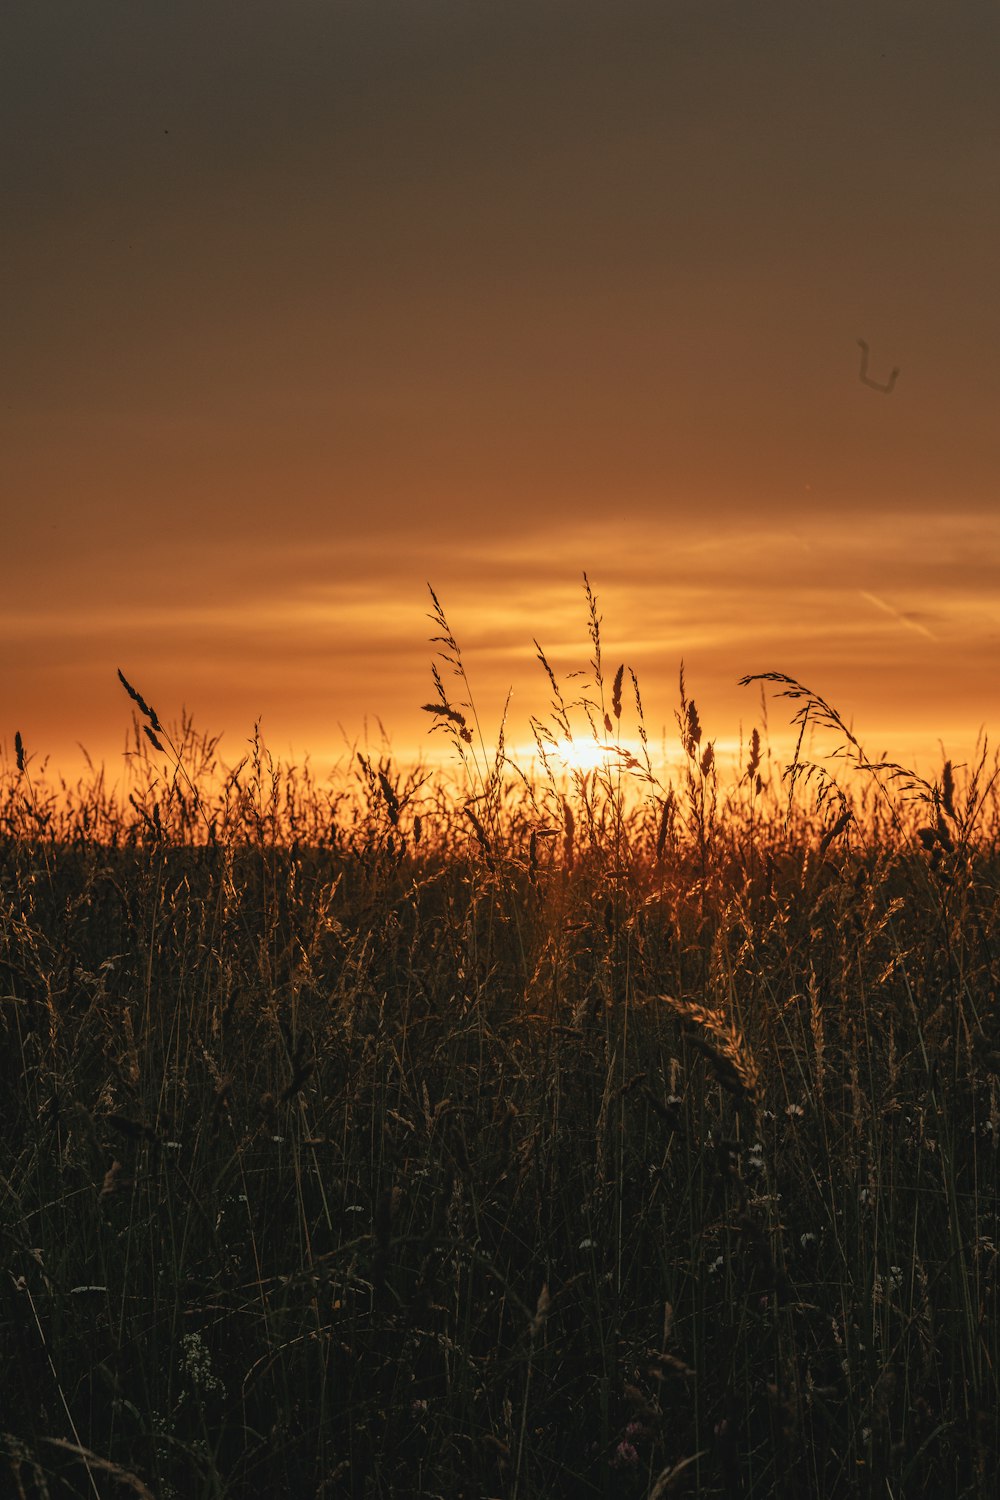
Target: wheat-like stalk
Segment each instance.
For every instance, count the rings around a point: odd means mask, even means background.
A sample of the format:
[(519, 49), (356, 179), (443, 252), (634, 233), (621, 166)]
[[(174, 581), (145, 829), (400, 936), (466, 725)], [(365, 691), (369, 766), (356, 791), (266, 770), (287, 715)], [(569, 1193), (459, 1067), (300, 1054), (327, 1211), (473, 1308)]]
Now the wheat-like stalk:
[(688, 1039), (709, 1060), (720, 1084), (741, 1101), (752, 1104), (759, 1098), (760, 1072), (742, 1034), (721, 1011), (711, 1009), (697, 1002), (665, 994), (660, 997), (686, 1025)]

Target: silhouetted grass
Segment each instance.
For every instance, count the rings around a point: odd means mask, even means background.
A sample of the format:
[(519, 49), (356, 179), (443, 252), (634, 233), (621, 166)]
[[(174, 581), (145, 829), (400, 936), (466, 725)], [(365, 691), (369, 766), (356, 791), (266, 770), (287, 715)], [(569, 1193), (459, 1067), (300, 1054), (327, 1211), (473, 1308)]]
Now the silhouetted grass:
[[(527, 772), (482, 739), (457, 643), (435, 598), (442, 662), (429, 712), (455, 745), (460, 775), (447, 780), (363, 756), (333, 785), (272, 762), (256, 736), (245, 764), (229, 771), (189, 722), (169, 731), (139, 695), (131, 779), (121, 793), (96, 774), (73, 789), (32, 774), (30, 746), (0, 773), (0, 1015), (3, 1027), (3, 1473), (12, 1495), (453, 1497), (993, 1495), (997, 1460), (1000, 823), (991, 767), (943, 771), (937, 783), (867, 760), (830, 706), (787, 678), (776, 681), (848, 753), (850, 778), (797, 760), (782, 782), (756, 732), (729, 787), (682, 682), (679, 773), (661, 785), (649, 760), (638, 685), (624, 668), (604, 679), (596, 601), (587, 589), (594, 660), (575, 704), (548, 665), (553, 712), (534, 726), (543, 761)], [(586, 732), (613, 746), (631, 723), (636, 737), (595, 772), (561, 773), (554, 754), (582, 713)]]

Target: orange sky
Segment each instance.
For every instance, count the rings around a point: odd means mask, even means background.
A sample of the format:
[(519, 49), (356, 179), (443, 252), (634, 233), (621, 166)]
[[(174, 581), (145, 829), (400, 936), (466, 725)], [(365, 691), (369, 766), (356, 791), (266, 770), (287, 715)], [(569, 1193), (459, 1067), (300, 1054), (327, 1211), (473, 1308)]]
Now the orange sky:
[[(72, 768), (81, 742), (98, 758), (117, 755), (130, 720), (118, 666), (169, 721), (185, 705), (236, 759), (258, 715), (273, 749), (327, 760), (381, 719), (400, 755), (426, 744), (429, 665), (426, 580), (444, 601), (490, 723), (513, 684), (512, 739), (547, 702), (532, 637), (568, 672), (589, 657), (580, 575), (586, 568), (602, 602), (608, 663), (626, 660), (640, 673), (651, 728), (672, 725), (680, 658), (709, 734), (726, 741), (760, 718), (755, 695), (734, 685), (742, 673), (773, 669), (801, 676), (849, 716), (871, 753), (962, 755), (997, 718), (1000, 411), (1000, 15), (991, 0), (946, 7), (917, 0), (850, 0), (837, 4), (523, 0), (519, 3), (287, 0), (282, 5), (136, 0), (127, 6), (25, 7), (0, 19), (5, 287), (0, 494), (6, 564), (0, 607), (0, 739)], [(888, 397), (860, 383), (858, 338), (871, 344), (871, 376), (901, 375)]]

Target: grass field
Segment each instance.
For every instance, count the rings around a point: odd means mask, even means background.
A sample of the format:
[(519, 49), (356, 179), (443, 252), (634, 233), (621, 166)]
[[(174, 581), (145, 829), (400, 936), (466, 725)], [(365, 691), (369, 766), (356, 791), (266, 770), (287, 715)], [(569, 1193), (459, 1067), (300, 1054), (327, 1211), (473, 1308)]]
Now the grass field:
[[(445, 779), (362, 755), (335, 785), (273, 763), (260, 742), (229, 772), (189, 723), (170, 733), (131, 683), (136, 738), (126, 793), (95, 776), (71, 789), (36, 774), (23, 745), (0, 776), (0, 1017), (3, 1029), (1, 1490), (20, 1497), (409, 1497), (994, 1496), (997, 1470), (1000, 818), (993, 765), (942, 769), (929, 782), (868, 762), (832, 707), (784, 679), (770, 686), (843, 750), (841, 778), (797, 760), (783, 779), (755, 735), (735, 776), (724, 778), (688, 697), (678, 707), (679, 769), (668, 785), (647, 765), (638, 688), (626, 670), (603, 676), (597, 608), (590, 599), (592, 658), (580, 708), (550, 674), (551, 716), (535, 726), (542, 757), (525, 773), (482, 745), (457, 645), (438, 607), (439, 665), (427, 722), (452, 740), (457, 772)], [(576, 773), (554, 759), (578, 716), (611, 745), (629, 724), (640, 748)]]

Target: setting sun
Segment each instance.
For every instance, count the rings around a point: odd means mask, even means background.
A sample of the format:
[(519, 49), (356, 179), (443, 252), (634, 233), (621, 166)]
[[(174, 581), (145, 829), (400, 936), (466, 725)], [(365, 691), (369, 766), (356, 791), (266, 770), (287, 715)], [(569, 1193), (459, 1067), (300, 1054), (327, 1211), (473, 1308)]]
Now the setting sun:
[(551, 753), (564, 769), (584, 774), (600, 770), (622, 770), (636, 758), (635, 750), (623, 744), (601, 742), (591, 737), (565, 738), (557, 741)]

